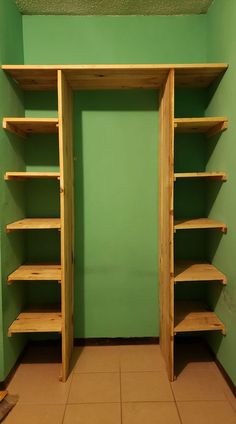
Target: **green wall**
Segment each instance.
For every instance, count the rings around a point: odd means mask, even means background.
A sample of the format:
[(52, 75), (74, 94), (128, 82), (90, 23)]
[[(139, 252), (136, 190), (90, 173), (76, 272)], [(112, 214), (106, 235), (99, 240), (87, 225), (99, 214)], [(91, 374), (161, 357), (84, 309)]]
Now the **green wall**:
[[(24, 301), (24, 290), (21, 284), (10, 288), (6, 284), (7, 275), (15, 269), (24, 259), (24, 241), (21, 236), (7, 235), (5, 231), (5, 223), (21, 218), (24, 214), (24, 189), (14, 184), (10, 186), (3, 181), (3, 175), (6, 170), (19, 170), (24, 169), (23, 154), (24, 146), (13, 136), (7, 135), (0, 126), (0, 203), (1, 219), (0, 240), (1, 244), (0, 259), (1, 268), (0, 271), (1, 280), (0, 289), (0, 382), (4, 379), (14, 364), (22, 348), (24, 341), (24, 337), (18, 337), (10, 339), (7, 336), (7, 329), (22, 308)], [(12, 1), (0, 1), (0, 63), (23, 63), (23, 53), (22, 20), (20, 15)], [(11, 83), (2, 71), (0, 77), (0, 123), (3, 116), (9, 116), (13, 115), (20, 116), (24, 115), (23, 100), (18, 89)]]
[[(75, 286), (75, 337), (118, 337), (159, 336), (158, 284), (157, 273), (157, 175), (158, 93), (154, 91), (77, 92), (74, 96), (75, 172), (76, 259)], [(165, 63), (204, 62), (206, 58), (206, 16), (176, 17), (83, 17), (23, 16), (23, 25), (25, 63), (63, 63)], [(26, 115), (43, 114), (42, 96), (38, 98), (39, 103), (29, 95), (26, 99)], [(45, 100), (46, 113), (56, 114), (49, 94), (49, 100)], [(31, 242), (31, 253), (35, 243)], [(28, 206), (31, 201), (28, 193)]]
[(216, 0), (207, 15), (208, 37), (208, 61), (229, 63), (229, 68), (214, 96), (209, 102), (207, 113), (211, 116), (227, 116), (229, 120), (229, 129), (217, 140), (212, 140), (209, 146), (211, 155), (208, 166), (209, 170), (225, 170), (228, 174), (228, 180), (217, 194), (213, 192), (209, 200), (209, 208), (210, 216), (223, 220), (228, 226), (228, 234), (216, 240), (212, 238), (209, 247), (209, 254), (213, 261), (228, 277), (228, 286), (222, 291), (219, 286), (209, 292), (209, 302), (214, 307), (226, 326), (227, 336), (223, 338), (218, 335), (211, 335), (210, 342), (219, 360), (236, 384), (236, 338), (235, 334), (236, 322), (236, 278), (235, 257), (236, 235), (235, 226), (236, 204), (235, 189), (236, 185), (235, 146), (236, 122), (235, 118), (236, 112), (236, 85), (235, 81), (236, 65), (236, 45), (235, 38), (236, 4), (234, 0), (227, 0), (222, 7), (222, 0)]

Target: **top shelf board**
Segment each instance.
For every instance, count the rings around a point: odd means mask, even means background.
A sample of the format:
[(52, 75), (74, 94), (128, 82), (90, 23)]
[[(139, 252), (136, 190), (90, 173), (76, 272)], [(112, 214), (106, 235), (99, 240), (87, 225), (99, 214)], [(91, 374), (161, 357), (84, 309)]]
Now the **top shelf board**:
[(25, 117), (21, 118), (3, 118), (3, 128), (20, 136), (25, 137), (30, 134), (50, 134), (58, 132), (58, 118), (28, 118)]
[(171, 69), (175, 70), (176, 87), (207, 87), (215, 80), (224, 74), (228, 67), (228, 64), (168, 64), (162, 65), (152, 64), (134, 65), (2, 65), (2, 69), (6, 71), (20, 86), (24, 90), (57, 90), (57, 70), (63, 70), (73, 90), (91, 89), (95, 90), (100, 89), (128, 89), (137, 88), (153, 89), (160, 88), (167, 78), (168, 73)]
[(228, 119), (224, 117), (206, 117), (202, 118), (175, 118), (174, 121), (175, 132), (182, 133), (205, 133), (209, 137), (213, 136), (227, 129), (228, 125)]

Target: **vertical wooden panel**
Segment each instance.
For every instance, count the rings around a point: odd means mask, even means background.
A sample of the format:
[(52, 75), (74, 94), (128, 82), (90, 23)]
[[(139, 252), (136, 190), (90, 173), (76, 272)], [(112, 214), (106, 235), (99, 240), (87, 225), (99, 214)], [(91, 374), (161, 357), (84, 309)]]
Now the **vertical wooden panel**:
[(59, 150), (60, 172), (60, 199), (61, 221), (61, 266), (62, 270), (61, 289), (62, 327), (62, 381), (66, 381), (70, 371), (70, 363), (73, 347), (74, 330), (73, 329), (73, 302), (74, 270), (74, 192), (73, 161), (73, 95), (72, 91), (62, 71), (58, 70), (58, 107), (59, 129)]
[(159, 276), (160, 298), (160, 319), (161, 323), (160, 336), (160, 342), (162, 353), (166, 363), (169, 378), (172, 382), (174, 378), (174, 276), (174, 260), (173, 237), (174, 233), (173, 210), (174, 153), (174, 71), (172, 68), (161, 90), (160, 97), (159, 120), (159, 194), (158, 198), (159, 206)]

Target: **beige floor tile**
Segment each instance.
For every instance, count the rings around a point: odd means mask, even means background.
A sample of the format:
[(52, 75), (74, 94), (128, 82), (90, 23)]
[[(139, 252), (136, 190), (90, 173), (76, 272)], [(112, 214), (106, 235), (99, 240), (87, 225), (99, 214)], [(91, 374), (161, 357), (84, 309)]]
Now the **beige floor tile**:
[(19, 403), (42, 404), (62, 404), (66, 403), (69, 392), (71, 377), (69, 377), (66, 383), (59, 382), (61, 367), (59, 364), (55, 364), (21, 364), (17, 370), (11, 382), (8, 387), (10, 394), (19, 394)]
[(92, 372), (119, 372), (120, 366), (119, 362), (120, 352), (120, 346), (111, 346), (91, 346), (93, 347), (76, 348), (74, 353), (77, 358), (74, 368), (74, 371), (83, 373)]
[(105, 403), (120, 402), (120, 377), (118, 373), (89, 373), (85, 374), (81, 373), (75, 374), (73, 376), (68, 402), (69, 404), (78, 403), (96, 403), (103, 402)]
[(122, 403), (122, 424), (156, 424), (158, 423), (163, 424), (180, 424), (178, 413), (174, 402), (139, 402), (135, 403)]
[(134, 346), (121, 346), (121, 356), (120, 360), (121, 366), (121, 372), (130, 372), (157, 371), (164, 370), (165, 366), (164, 361), (162, 357), (159, 345), (141, 345)]
[(236, 416), (231, 406), (228, 401), (200, 401), (196, 402), (177, 402), (181, 418), (183, 424), (236, 424)]
[(162, 401), (173, 401), (173, 397), (170, 384), (167, 377), (166, 373), (162, 371), (157, 372), (142, 372), (121, 373), (121, 385), (122, 401), (127, 402)]
[(4, 424), (62, 424), (64, 415), (65, 405), (33, 405), (17, 404), (14, 408), (4, 420)]
[(63, 424), (121, 424), (121, 409), (119, 403), (104, 403), (102, 404), (89, 404), (69, 405), (67, 406), (64, 420)]
[(181, 401), (186, 401), (225, 400), (226, 398), (224, 391), (220, 384), (214, 369), (211, 368), (199, 367), (197, 368), (185, 368), (178, 376), (176, 380), (172, 383), (172, 387), (174, 394), (176, 400)]

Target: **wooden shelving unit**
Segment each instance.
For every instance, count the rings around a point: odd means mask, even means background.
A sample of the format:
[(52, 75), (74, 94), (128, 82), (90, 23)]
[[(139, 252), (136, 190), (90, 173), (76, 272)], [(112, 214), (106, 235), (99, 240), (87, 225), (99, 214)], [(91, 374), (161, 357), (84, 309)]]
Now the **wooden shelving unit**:
[(198, 218), (196, 219), (191, 219), (175, 220), (174, 226), (174, 230), (183, 230), (204, 229), (218, 229), (222, 231), (222, 232), (226, 232), (227, 228), (226, 224), (223, 223), (216, 220), (211, 219), (207, 218)]
[(60, 173), (58, 172), (6, 172), (4, 178), (6, 181), (9, 180), (18, 180), (37, 179), (60, 179)]
[(25, 264), (21, 266), (8, 276), (8, 284), (12, 284), (15, 281), (56, 281), (61, 282), (61, 264), (50, 264), (44, 263), (46, 264)]
[(18, 333), (42, 333), (40, 332), (49, 333), (62, 333), (62, 316), (60, 310), (45, 310), (28, 310), (19, 314), (19, 315), (9, 328), (8, 333), (9, 338), (14, 334)]
[(175, 128), (175, 132), (182, 133), (206, 133), (207, 136), (210, 137), (219, 133), (225, 130), (228, 126), (228, 122), (227, 118), (223, 117), (216, 118), (212, 117), (204, 118), (175, 118), (174, 123)]
[(174, 283), (189, 282), (198, 282), (202, 281), (209, 282), (209, 281), (213, 282), (218, 281), (223, 284), (227, 284), (227, 277), (219, 270), (213, 265), (209, 263), (205, 262), (200, 262), (188, 260), (181, 260), (175, 262), (174, 275)]
[(61, 222), (60, 218), (24, 218), (24, 219), (7, 224), (6, 229), (7, 232), (18, 230), (47, 230), (58, 229), (58, 231), (61, 227)]
[(28, 118), (25, 117), (21, 118), (3, 118), (3, 127), (4, 129), (14, 133), (21, 137), (25, 137), (28, 135), (37, 133), (40, 134), (49, 134), (58, 132), (58, 118)]
[[(181, 229), (196, 229), (217, 228), (226, 232), (226, 225), (206, 218), (195, 220), (183, 220), (174, 224), (174, 180), (178, 178), (216, 178), (223, 181), (227, 178), (224, 173), (202, 173), (174, 174), (174, 132), (202, 132), (209, 136), (219, 133), (227, 128), (228, 122), (226, 118), (175, 118), (174, 109), (174, 95), (175, 87), (207, 87), (222, 76), (227, 70), (228, 64), (168, 64), (166, 65), (3, 65), (2, 67), (8, 75), (12, 77), (22, 89), (35, 91), (56, 90), (58, 94), (58, 119), (50, 118), (45, 119), (25, 118), (5, 118), (2, 125), (5, 129), (23, 137), (33, 133), (58, 133), (59, 141), (59, 151), (60, 173), (54, 176), (40, 174), (40, 178), (60, 178), (60, 218), (26, 218), (7, 225), (7, 231), (36, 229), (40, 230), (59, 229), (61, 234), (61, 306), (59, 311), (49, 312), (41, 311), (37, 312), (29, 311), (22, 312), (9, 328), (9, 335), (19, 332), (61, 332), (62, 344), (62, 381), (66, 380), (69, 374), (73, 343), (73, 284), (74, 252), (73, 177), (72, 90), (135, 89), (160, 89), (159, 138), (159, 261), (159, 274), (161, 321), (161, 333), (160, 342), (170, 381), (174, 379), (174, 333), (186, 330), (185, 319), (174, 324), (174, 285), (176, 277), (174, 273), (174, 231)], [(9, 276), (10, 281), (26, 277), (31, 280), (34, 270), (21, 267)], [(36, 278), (56, 277), (53, 271), (46, 268), (44, 273), (38, 269)], [(7, 179), (21, 179), (26, 173), (7, 173)], [(206, 318), (206, 311), (200, 310), (201, 316)], [(196, 323), (190, 328), (202, 327)], [(219, 323), (218, 329), (223, 330)], [(28, 178), (36, 177), (31, 174)], [(211, 275), (215, 274), (211, 268)], [(196, 276), (196, 266), (194, 270)]]
[(198, 301), (176, 301), (175, 304), (175, 314), (174, 333), (208, 331), (221, 331), (225, 335), (226, 331), (224, 325), (214, 312), (208, 310), (208, 308), (202, 303)]
[(227, 176), (225, 172), (193, 172), (191, 173), (175, 173), (174, 176), (174, 180), (185, 178), (204, 178), (218, 180), (223, 181), (227, 181)]

